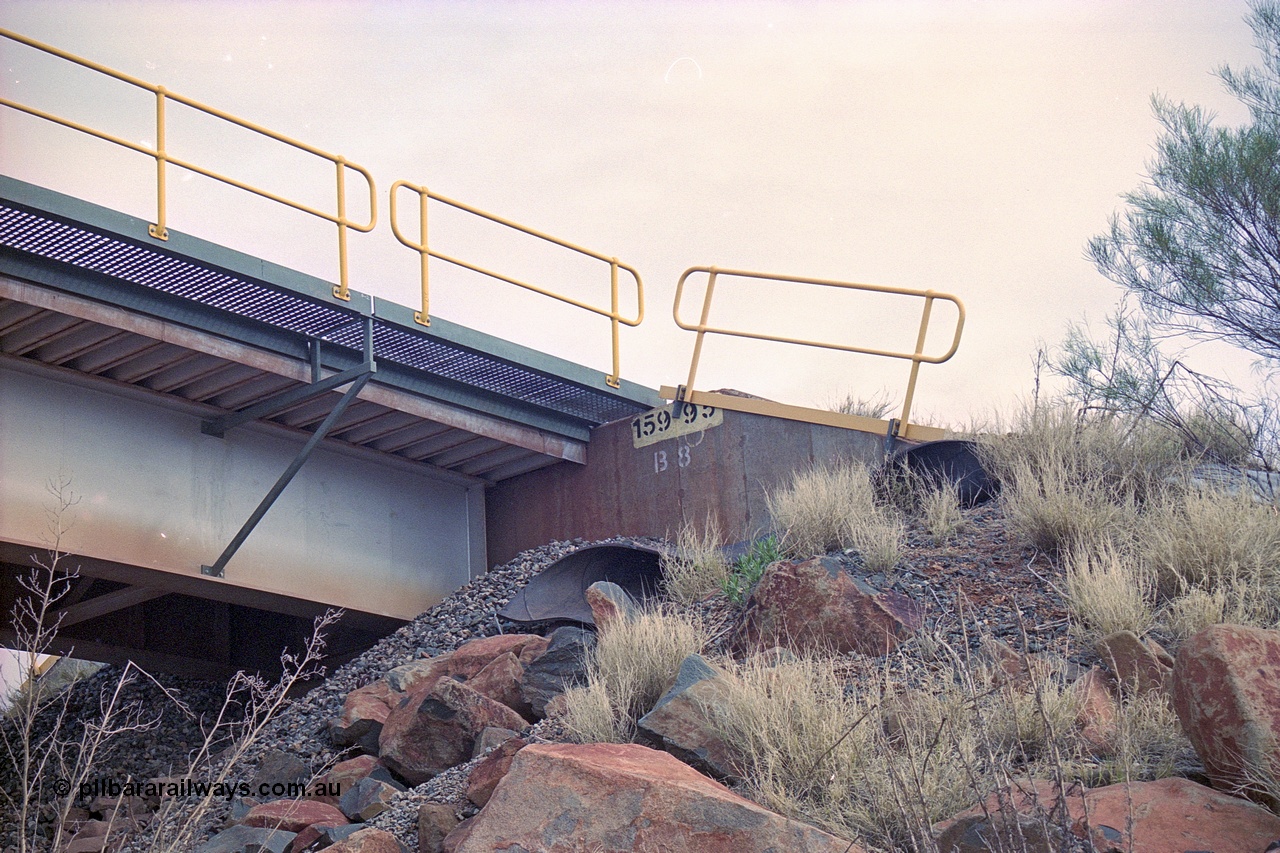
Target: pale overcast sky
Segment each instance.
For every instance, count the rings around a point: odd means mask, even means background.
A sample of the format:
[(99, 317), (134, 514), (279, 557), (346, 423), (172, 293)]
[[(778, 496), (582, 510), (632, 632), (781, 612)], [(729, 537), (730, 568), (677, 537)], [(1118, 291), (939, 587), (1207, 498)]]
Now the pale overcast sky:
[[(1153, 92), (1208, 106), (1229, 122), (1244, 114), (1212, 74), (1216, 66), (1257, 62), (1243, 2), (1215, 0), (1172, 2), (483, 2), (11, 2), (0, 11), (2, 25), (344, 155), (370, 169), (379, 183), (379, 231), (352, 237), (352, 287), (412, 305), (417, 298), (416, 257), (393, 242), (386, 227), (386, 192), (403, 178), (618, 258), (640, 269), (647, 288), (647, 321), (623, 337), (623, 376), (654, 387), (683, 381), (694, 339), (670, 320), (676, 279), (689, 266), (710, 265), (949, 291), (965, 300), (970, 314), (960, 352), (949, 364), (922, 368), (917, 412), (954, 423), (1029, 392), (1036, 341), (1058, 342), (1071, 318), (1103, 316), (1120, 295), (1083, 257), (1083, 246), (1140, 180), (1157, 131), (1148, 102)], [(0, 109), (0, 172), (149, 218), (150, 162)], [(887, 387), (900, 399), (907, 366), (862, 356), (828, 356), (788, 347), (708, 339), (699, 388), (732, 387), (802, 405)], [(174, 173), (170, 226), (328, 278), (336, 278), (334, 228)], [(606, 321), (450, 272), (436, 263), (432, 313), (606, 370)], [(907, 350), (913, 343), (919, 302), (821, 301), (796, 292), (724, 284), (713, 321)], [(154, 135), (150, 96), (33, 58), (31, 50), (0, 41), (3, 94), (149, 142)], [(332, 172), (174, 110), (169, 118), (171, 153), (328, 205)], [(607, 270), (536, 251), (442, 214), (432, 221), (440, 249), (607, 304)], [(938, 310), (933, 351), (943, 348), (952, 314)]]

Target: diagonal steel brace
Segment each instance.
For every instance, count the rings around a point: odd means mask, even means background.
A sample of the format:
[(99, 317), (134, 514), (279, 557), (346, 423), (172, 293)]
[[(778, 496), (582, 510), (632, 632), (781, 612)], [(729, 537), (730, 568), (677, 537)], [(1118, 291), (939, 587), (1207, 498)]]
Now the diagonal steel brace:
[(367, 363), (355, 367), (277, 395), (248, 408), (202, 422), (201, 430), (204, 434), (221, 438), (228, 431), (247, 422), (269, 417), (277, 413), (345, 385), (370, 372)]
[(373, 373), (366, 371), (353, 382), (335, 407), (311, 436), (297, 456), (277, 481), (236, 535), (213, 564), (201, 566), (201, 574), (214, 577), (223, 577), (226, 565), (292, 480), (315, 448), (341, 416), (349, 404), (358, 394)]
[(220, 438), (233, 428), (251, 421), (266, 418), (304, 402), (322, 395), (353, 381), (363, 374), (376, 372), (373, 354), (372, 318), (364, 318), (364, 359), (362, 364), (321, 380), (320, 340), (312, 340), (309, 344), (309, 358), (312, 376), (311, 383), (273, 396), (245, 409), (207, 420), (202, 422), (201, 431), (205, 434)]
[(313, 380), (310, 384), (274, 397), (244, 410), (202, 423), (202, 432), (219, 437), (237, 425), (278, 412), (295, 404), (321, 395), (345, 384), (351, 383), (338, 403), (309, 438), (298, 454), (214, 563), (201, 566), (201, 574), (213, 577), (223, 577), (227, 564), (286, 488), (318, 444), (326, 436), (377, 369), (374, 357), (372, 317), (365, 317), (364, 322), (364, 360), (360, 365), (324, 379), (319, 379), (320, 365), (319, 341), (312, 341), (310, 356)]

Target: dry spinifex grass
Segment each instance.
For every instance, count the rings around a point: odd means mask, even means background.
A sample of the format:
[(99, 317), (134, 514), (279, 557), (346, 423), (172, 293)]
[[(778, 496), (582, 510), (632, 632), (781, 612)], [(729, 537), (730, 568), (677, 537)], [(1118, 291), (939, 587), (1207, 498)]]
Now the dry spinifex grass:
[(769, 492), (766, 496), (770, 513), (776, 525), (785, 531), (781, 544), (788, 555), (800, 559), (838, 549), (853, 548), (859, 550), (869, 570), (890, 572), (902, 557), (904, 529), (896, 510), (877, 502), (869, 471), (865, 465), (856, 461), (843, 461), (829, 466), (819, 466), (797, 473), (789, 484)]

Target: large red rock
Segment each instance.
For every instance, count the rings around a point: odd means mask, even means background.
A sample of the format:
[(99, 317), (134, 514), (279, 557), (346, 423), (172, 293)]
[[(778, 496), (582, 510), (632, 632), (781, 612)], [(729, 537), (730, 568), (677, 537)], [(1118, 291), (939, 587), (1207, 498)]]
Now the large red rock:
[(522, 696), (520, 686), (524, 671), (523, 667), (514, 653), (507, 651), (493, 660), (466, 682), (467, 686), (486, 696), (511, 708), (526, 717), (531, 717), (532, 710)]
[(731, 779), (740, 777), (741, 772), (735, 755), (725, 742), (716, 724), (715, 712), (726, 703), (729, 686), (726, 676), (697, 654), (688, 656), (682, 663), (675, 683), (637, 723), (638, 730), (650, 740), (686, 763), (717, 778)]
[(1215, 853), (1258, 853), (1280, 837), (1280, 818), (1253, 803), (1227, 795), (1183, 778), (1168, 778), (1156, 781), (1113, 785), (1086, 792), (1091, 836), (1099, 853), (1165, 853), (1169, 851), (1211, 850)]
[(451, 678), (439, 678), (425, 689), (412, 693), (389, 716), (383, 728), (379, 746), (381, 761), (397, 775), (412, 785), (417, 785), (470, 758), (477, 736), (488, 726), (524, 731), (528, 724), (515, 711)]
[[(1218, 792), (1184, 778), (1169, 778), (1151, 782), (1124, 783), (1089, 790), (1069, 789), (1066, 798), (1069, 832), (1075, 839), (1090, 839), (1096, 853), (1181, 853), (1185, 851), (1212, 851), (1216, 853), (1259, 853), (1280, 836), (1280, 818), (1251, 802)], [(999, 847), (1002, 837), (1017, 824), (1023, 836), (1034, 842), (1028, 849), (1040, 853), (1055, 853), (1066, 846), (1056, 810), (1060, 798), (1053, 783), (1041, 781), (1016, 785), (1004, 798), (1009, 807), (1004, 814), (994, 794), (984, 805), (974, 807), (935, 827), (938, 849), (944, 853), (982, 853)]]
[(406, 848), (389, 832), (375, 828), (367, 828), (358, 830), (334, 844), (324, 849), (332, 853), (407, 853)]
[(632, 619), (640, 610), (626, 591), (617, 584), (607, 581), (596, 581), (589, 586), (585, 592), (585, 597), (592, 614), (594, 625), (599, 633), (606, 632), (612, 625)]
[(296, 833), (312, 825), (322, 825), (335, 826), (348, 823), (347, 817), (339, 810), (333, 806), (316, 800), (290, 800), (280, 799), (254, 806), (241, 822), (244, 826), (283, 830)]
[(1042, 683), (1048, 679), (1052, 668), (1048, 661), (1037, 655), (1017, 652), (1003, 640), (989, 636), (981, 644), (981, 655), (992, 665), (996, 682), (1021, 690), (1032, 692), (1036, 683)]
[(466, 796), (473, 804), (483, 807), (488, 801), (497, 785), (509, 770), (516, 754), (528, 744), (524, 739), (516, 737), (509, 739), (488, 753), (472, 770), (467, 779)]
[(424, 803), (419, 806), (418, 817), (418, 853), (442, 853), (444, 839), (459, 823), (454, 806), (435, 803)]
[(667, 754), (634, 744), (534, 744), (521, 749), (482, 812), (449, 835), (444, 848), (462, 853), (525, 849), (549, 853), (589, 850), (607, 853), (641, 850), (661, 850), (670, 853), (861, 853), (861, 849), (808, 825), (785, 818), (739, 796)]
[(341, 796), (358, 782), (381, 766), (374, 755), (362, 755), (338, 763), (318, 778), (310, 790), (314, 792), (326, 792), (309, 794), (309, 798), (328, 803), (336, 807)]
[(1096, 755), (1106, 754), (1114, 749), (1119, 733), (1119, 707), (1106, 674), (1099, 667), (1093, 667), (1077, 679), (1070, 688), (1071, 693), (1078, 705), (1076, 720), (1081, 740), (1088, 751)]
[(1141, 639), (1131, 631), (1123, 630), (1110, 634), (1098, 643), (1097, 651), (1103, 660), (1111, 669), (1122, 691), (1134, 695), (1142, 695), (1166, 689), (1173, 662), (1169, 655), (1155, 640)]
[(1280, 807), (1276, 791), (1259, 791), (1255, 781), (1260, 777), (1280, 780), (1280, 632), (1236, 625), (1214, 625), (1203, 630), (1184, 642), (1175, 661), (1172, 682), (1173, 704), (1186, 733), (1215, 785), (1225, 791), (1252, 789), (1251, 795), (1275, 808)]
[(473, 640), (453, 651), (431, 658), (414, 661), (396, 668), (387, 673), (386, 679), (394, 690), (407, 693), (426, 687), (437, 678), (447, 676), (463, 681), (470, 680), (496, 659), (507, 653), (515, 654), (522, 666), (534, 661), (547, 648), (548, 640), (538, 635), (518, 634), (505, 634)]
[(837, 560), (826, 556), (800, 562), (778, 562), (767, 569), (750, 597), (736, 640), (740, 651), (762, 651), (779, 646), (798, 652), (824, 650), (839, 653), (856, 652), (876, 657), (886, 654), (918, 630), (922, 624), (923, 610), (915, 602), (897, 593), (877, 591), (863, 581), (848, 574)]
[(340, 716), (329, 723), (330, 737), (337, 746), (358, 746), (366, 752), (375, 754), (382, 727), (391, 710), (402, 698), (402, 694), (395, 692), (386, 681), (382, 679), (348, 693)]

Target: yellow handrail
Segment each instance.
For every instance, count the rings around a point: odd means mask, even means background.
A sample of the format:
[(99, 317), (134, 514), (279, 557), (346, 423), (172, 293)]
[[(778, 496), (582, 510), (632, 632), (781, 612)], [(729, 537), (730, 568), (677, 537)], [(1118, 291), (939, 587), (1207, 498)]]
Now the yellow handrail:
[[(0, 104), (151, 157), (155, 160), (157, 168), (157, 221), (148, 228), (149, 234), (156, 239), (167, 240), (166, 166), (170, 164), (219, 181), (336, 224), (339, 232), (339, 284), (333, 289), (334, 297), (349, 301), (347, 258), (347, 228), (366, 233), (373, 231), (377, 216), (376, 190), (373, 178), (367, 169), (336, 155), (258, 125), (211, 106), (169, 91), (162, 87), (7, 30), (0, 28), (0, 36), (113, 78), (156, 95), (156, 147), (151, 148), (45, 111), (0, 96)], [(337, 182), (336, 213), (329, 213), (228, 176), (220, 174), (169, 154), (165, 142), (167, 101), (173, 101), (329, 161), (335, 165)], [(369, 193), (369, 222), (361, 224), (348, 219), (346, 213), (346, 169), (354, 170), (366, 180)]]
[[(911, 360), (912, 366), (900, 419), (900, 429), (905, 430), (908, 423), (920, 363), (938, 364), (949, 360), (958, 349), (965, 318), (964, 305), (957, 296), (932, 290), (923, 290), (717, 268), (711, 267), (690, 267), (679, 277), (672, 314), (678, 327), (697, 333), (686, 389), (692, 391), (705, 334), (714, 334), (793, 344), (900, 359)], [(723, 276), (815, 285), (845, 289), (920, 297), (925, 300), (914, 352), (900, 352), (713, 327), (707, 324), (718, 275)], [(933, 303), (937, 298), (956, 305), (958, 315), (954, 337), (949, 349), (940, 356), (927, 356), (923, 353)], [(699, 322), (692, 326), (680, 319), (680, 308), (685, 281), (694, 273), (707, 273), (708, 281)]]
[[(613, 372), (606, 377), (606, 383), (615, 388), (620, 386), (619, 324), (638, 327), (644, 316), (643, 282), (637, 270), (613, 257), (604, 255), (449, 198), (431, 192), (426, 188), (401, 180), (392, 184), (390, 191), (390, 222), (395, 237), (402, 244), (418, 252), (421, 266), (421, 310), (415, 313), (415, 321), (423, 325), (430, 325), (428, 259), (433, 257), (516, 286), (547, 296), (610, 319), (611, 324)], [(434, 250), (428, 246), (427, 207), (430, 200), (436, 201), (609, 264), (611, 296), (610, 309), (604, 309), (532, 284), (515, 279)], [(417, 243), (405, 237), (398, 227), (397, 193), (401, 188), (417, 193), (419, 201), (419, 237)], [(618, 269), (626, 270), (635, 280), (637, 292), (637, 312), (634, 319), (623, 317), (619, 310)]]

